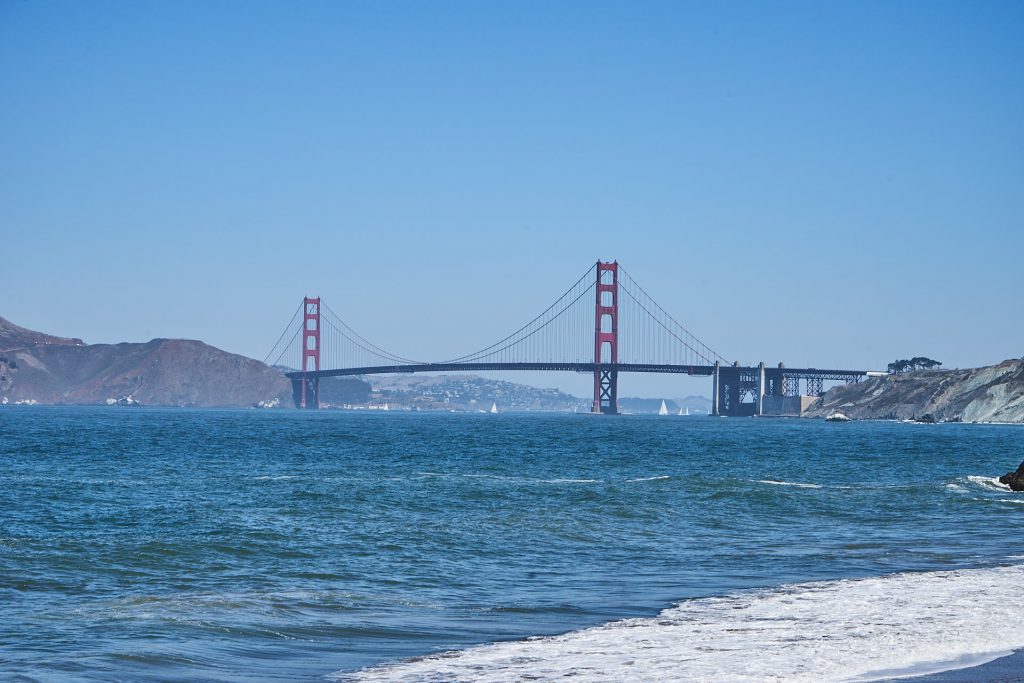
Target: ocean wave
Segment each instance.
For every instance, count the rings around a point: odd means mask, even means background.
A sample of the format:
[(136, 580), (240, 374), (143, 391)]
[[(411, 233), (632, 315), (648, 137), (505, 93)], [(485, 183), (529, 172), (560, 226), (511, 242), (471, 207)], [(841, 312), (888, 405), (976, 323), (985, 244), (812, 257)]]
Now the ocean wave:
[(1001, 483), (997, 477), (975, 476), (966, 476), (967, 481), (987, 489), (1002, 492), (1007, 492), (1012, 490), (1008, 485)]
[(628, 482), (637, 482), (654, 481), (670, 479), (670, 475), (659, 475), (661, 476), (656, 476), (636, 478), (625, 480)]
[(495, 643), (332, 676), (335, 680), (368, 681), (471, 681), (552, 680), (570, 677), (591, 681), (867, 681), (945, 670), (982, 663), (1024, 646), (1024, 611), (1018, 608), (1019, 586), (1024, 579), (1024, 564), (994, 568), (897, 574), (881, 577), (796, 584), (687, 601), (649, 618), (627, 619), (558, 636)]
[(752, 480), (756, 483), (784, 486), (791, 486), (795, 487), (819, 489), (823, 488), (822, 485), (810, 483), (791, 482), (780, 480)]
[(555, 484), (578, 483), (600, 483), (604, 480), (598, 479), (560, 478), (545, 479), (541, 478), (516, 477), (500, 475), (480, 474), (463, 474), (462, 476), (468, 478), (480, 478), (507, 481), (515, 483), (538, 484)]

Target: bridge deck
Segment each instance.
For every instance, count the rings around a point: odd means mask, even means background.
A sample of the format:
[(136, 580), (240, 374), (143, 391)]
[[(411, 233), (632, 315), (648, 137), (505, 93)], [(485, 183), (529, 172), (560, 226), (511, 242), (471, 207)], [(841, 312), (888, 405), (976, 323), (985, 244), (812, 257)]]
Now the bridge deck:
[[(594, 373), (595, 363), (425, 363), (417, 364), (360, 367), (285, 373), (291, 379), (382, 374), (392, 374), (434, 372), (529, 371), (558, 371), (584, 373)], [(601, 368), (621, 372), (684, 374), (694, 376), (710, 376), (714, 375), (715, 365), (636, 364), (625, 363), (601, 364)], [(865, 370), (845, 370), (802, 368), (783, 368), (783, 372), (789, 376), (842, 380), (863, 377), (870, 373)], [(758, 371), (757, 366), (743, 366), (739, 370)], [(723, 370), (727, 368), (735, 370), (737, 366), (722, 366)]]

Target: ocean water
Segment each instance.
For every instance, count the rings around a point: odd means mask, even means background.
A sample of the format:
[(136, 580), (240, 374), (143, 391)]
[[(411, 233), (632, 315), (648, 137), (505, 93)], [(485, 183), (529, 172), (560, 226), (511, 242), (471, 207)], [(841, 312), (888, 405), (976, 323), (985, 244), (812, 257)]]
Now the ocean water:
[(1015, 426), (622, 416), (245, 411), (8, 407), (0, 410), (0, 676), (24, 680), (141, 681), (371, 681), (656, 680), (767, 681), (867, 680), (969, 664), (1023, 647), (1024, 495), (1011, 492), (994, 479), (1024, 460), (1024, 428)]

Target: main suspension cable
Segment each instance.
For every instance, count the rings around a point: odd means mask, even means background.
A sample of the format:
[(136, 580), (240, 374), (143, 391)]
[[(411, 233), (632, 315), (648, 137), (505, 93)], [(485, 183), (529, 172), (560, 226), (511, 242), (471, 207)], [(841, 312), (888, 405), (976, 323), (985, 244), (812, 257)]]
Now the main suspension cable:
[[(528, 328), (543, 317), (554, 308), (563, 300), (572, 293), (575, 288), (585, 279), (591, 274), (592, 268), (588, 267), (587, 271), (554, 302), (540, 314), (517, 330), (503, 339), (487, 347), (476, 352), (452, 359), (444, 362), (447, 363), (455, 363), (463, 361), (467, 359), (479, 357), (512, 339)], [(574, 301), (564, 308), (563, 311), (576, 302)], [(502, 350), (509, 347), (505, 346)]]

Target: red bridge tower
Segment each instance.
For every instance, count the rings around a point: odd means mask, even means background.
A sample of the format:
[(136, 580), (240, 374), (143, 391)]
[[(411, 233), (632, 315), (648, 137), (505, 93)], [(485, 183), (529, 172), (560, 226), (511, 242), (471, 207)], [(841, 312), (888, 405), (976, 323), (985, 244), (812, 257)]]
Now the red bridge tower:
[(305, 297), (303, 303), (303, 312), (302, 369), (300, 408), (319, 409), (319, 374), (314, 374), (311, 378), (306, 373), (320, 371), (321, 331), (320, 298)]
[(615, 366), (618, 362), (617, 346), (618, 332), (617, 318), (618, 310), (618, 266), (617, 261), (611, 263), (598, 261), (596, 268), (595, 352), (593, 413), (617, 414), (617, 370)]

